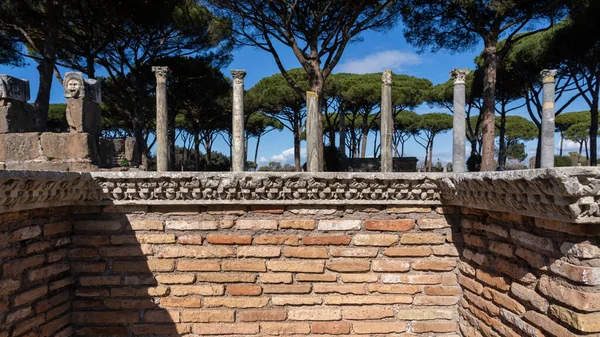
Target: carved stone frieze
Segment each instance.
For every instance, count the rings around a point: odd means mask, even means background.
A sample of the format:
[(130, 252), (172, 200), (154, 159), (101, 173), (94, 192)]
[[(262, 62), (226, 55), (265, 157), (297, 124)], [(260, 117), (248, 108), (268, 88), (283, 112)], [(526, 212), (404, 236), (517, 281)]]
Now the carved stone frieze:
[(600, 224), (600, 168), (562, 168), (556, 169), (455, 174), (417, 173), (281, 173), (277, 172), (233, 173), (192, 172), (186, 173), (122, 172), (69, 173), (21, 171), (0, 171), (0, 213), (35, 208), (85, 204), (92, 205), (106, 204), (125, 205), (224, 205), (228, 204), (249, 205), (454, 205), (576, 223)]
[(404, 175), (325, 173), (314, 174), (302, 173), (169, 173), (165, 174), (145, 173), (129, 173), (91, 173), (97, 184), (101, 187), (105, 198), (115, 203), (147, 203), (151, 204), (159, 202), (193, 204), (356, 204), (439, 204), (440, 200), (439, 188), (436, 182), (441, 176), (437, 175)]
[(50, 207), (58, 207), (76, 205), (91, 201), (99, 201), (101, 197), (100, 191), (89, 175), (74, 173), (39, 171), (0, 171), (0, 213), (19, 211), (28, 209)]
[(442, 203), (451, 205), (464, 206), (481, 209), (519, 214), (530, 216), (576, 223), (600, 223), (600, 211), (599, 207), (600, 193), (600, 168), (563, 168), (555, 169), (476, 173), (466, 173), (444, 178), (440, 182), (442, 193)]

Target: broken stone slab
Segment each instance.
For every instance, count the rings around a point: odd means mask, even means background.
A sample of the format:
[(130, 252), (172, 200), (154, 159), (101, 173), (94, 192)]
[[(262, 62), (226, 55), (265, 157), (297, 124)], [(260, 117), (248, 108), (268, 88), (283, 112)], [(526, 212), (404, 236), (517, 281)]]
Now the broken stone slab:
[(67, 99), (66, 117), (70, 128), (70, 133), (88, 133), (97, 136), (101, 134), (102, 127), (101, 124), (101, 89), (100, 82), (93, 79), (84, 79), (82, 73), (74, 72), (70, 72), (65, 75), (64, 83), (65, 95)]
[(30, 98), (30, 90), (29, 81), (23, 79), (19, 79), (8, 75), (0, 75), (0, 99), (5, 100), (7, 99), (10, 100), (22, 102), (28, 102)]
[(38, 124), (39, 122), (35, 113), (35, 109), (26, 102), (30, 99), (30, 89), (28, 80), (19, 79), (8, 75), (0, 75), (0, 134), (11, 133), (17, 133), (42, 131)]

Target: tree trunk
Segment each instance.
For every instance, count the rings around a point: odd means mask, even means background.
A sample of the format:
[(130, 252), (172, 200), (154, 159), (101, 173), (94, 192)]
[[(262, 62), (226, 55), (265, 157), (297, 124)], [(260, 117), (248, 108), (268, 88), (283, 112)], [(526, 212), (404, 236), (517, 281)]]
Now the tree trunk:
[(581, 141), (580, 144), (577, 160), (577, 164), (579, 165), (581, 157), (583, 145), (583, 141)]
[(564, 136), (563, 132), (560, 132), (561, 140), (560, 139), (560, 144), (559, 155), (562, 156), (563, 156), (563, 148)]
[(584, 139), (584, 144), (586, 156), (586, 161), (589, 165), (589, 159), (590, 159), (589, 155), (588, 146), (588, 140), (586, 139)]
[(45, 0), (47, 27), (45, 31), (42, 55), (42, 59), (37, 67), (39, 74), (39, 84), (38, 91), (34, 105), (38, 116), (38, 125), (41, 131), (45, 131), (46, 129), (50, 99), (56, 56), (56, 44), (58, 37), (59, 26), (57, 21), (59, 20), (62, 1)]
[(425, 155), (424, 166), (424, 171), (427, 172), (428, 168), (429, 149), (429, 145), (427, 144), (426, 144), (425, 149)]
[(506, 129), (505, 131), (506, 125), (506, 112), (504, 111), (504, 107), (501, 109), (503, 110), (501, 114), (501, 123), (499, 133), (499, 143), (498, 162), (498, 166), (503, 170), (506, 164), (506, 151), (507, 145), (505, 139)]
[(484, 102), (483, 107), (482, 134), (482, 156), (481, 171), (494, 171), (494, 150), (495, 128), (495, 91), (497, 68), (498, 61), (496, 52), (497, 36), (491, 36), (485, 37), (485, 48), (483, 54), (485, 62), (484, 73), (483, 98)]
[(294, 143), (294, 156), (295, 170), (296, 172), (300, 172), (302, 171), (302, 167), (300, 155), (301, 147), (301, 143), (300, 136), (301, 138), (300, 130), (300, 126), (298, 122), (295, 122), (293, 126), (294, 130), (293, 129)]
[(367, 142), (368, 131), (366, 134), (363, 130), (361, 140), (361, 158), (366, 158), (366, 154)]
[(256, 148), (255, 147), (254, 162), (255, 170), (256, 170), (258, 166), (257, 165), (257, 159), (259, 147), (261, 136), (260, 132), (257, 137)]
[(200, 141), (198, 133), (194, 133), (194, 149), (196, 153), (195, 160), (195, 171), (200, 171)]
[(168, 170), (170, 171), (174, 169), (175, 165), (175, 152), (176, 132), (175, 125), (176, 113), (173, 111), (169, 111), (168, 116), (168, 142), (169, 140), (168, 147)]
[(428, 168), (428, 172), (432, 172), (432, 161), (433, 143), (433, 136), (432, 138), (429, 145), (429, 151)]
[[(591, 114), (590, 140), (589, 142), (590, 146), (590, 165), (595, 167), (598, 165), (597, 156), (597, 146), (598, 128), (599, 118), (598, 114), (599, 104), (599, 98), (597, 93), (593, 99), (593, 103), (590, 110)], [(596, 81), (600, 81), (600, 78), (597, 78)], [(596, 86), (600, 85), (597, 82)]]
[(86, 59), (86, 71), (88, 78), (95, 78), (95, 64), (94, 57), (93, 55), (89, 55)]

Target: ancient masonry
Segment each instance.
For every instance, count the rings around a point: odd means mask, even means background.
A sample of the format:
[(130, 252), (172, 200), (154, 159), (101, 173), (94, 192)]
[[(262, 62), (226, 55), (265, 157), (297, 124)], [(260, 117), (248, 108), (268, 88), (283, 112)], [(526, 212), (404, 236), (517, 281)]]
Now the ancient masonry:
[(114, 172), (76, 173), (0, 171), (0, 336), (267, 336), (468, 336), (597, 336), (600, 332), (600, 247), (599, 170), (591, 168), (576, 168), (470, 174), (292, 173), (174, 173)]
[(101, 137), (101, 92), (100, 83), (93, 79), (84, 79), (81, 73), (70, 72), (65, 74), (64, 83), (66, 103), (66, 118), (69, 128), (69, 133), (46, 132), (46, 118), (38, 115), (33, 107), (26, 102), (30, 99), (29, 82), (6, 75), (0, 75), (0, 169), (17, 170), (15, 169), (66, 171), (96, 171), (102, 168), (120, 167), (123, 160), (130, 166), (137, 166), (140, 160), (136, 154), (136, 144), (134, 138), (105, 139)]

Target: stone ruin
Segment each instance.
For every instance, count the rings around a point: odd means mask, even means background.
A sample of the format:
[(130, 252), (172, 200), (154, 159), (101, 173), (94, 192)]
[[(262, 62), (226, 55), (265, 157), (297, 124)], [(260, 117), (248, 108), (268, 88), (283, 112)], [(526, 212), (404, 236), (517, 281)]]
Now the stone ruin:
[(89, 171), (119, 168), (125, 164), (130, 168), (140, 165), (140, 159), (135, 156), (135, 138), (109, 139), (101, 137), (101, 84), (95, 79), (84, 79), (82, 73), (70, 72), (64, 76), (66, 105), (66, 116), (69, 127), (69, 133), (44, 132), (46, 128), (45, 122), (39, 118), (34, 107), (27, 103), (30, 98), (30, 89), (28, 80), (18, 79), (8, 75), (0, 75), (0, 169), (18, 170)]

